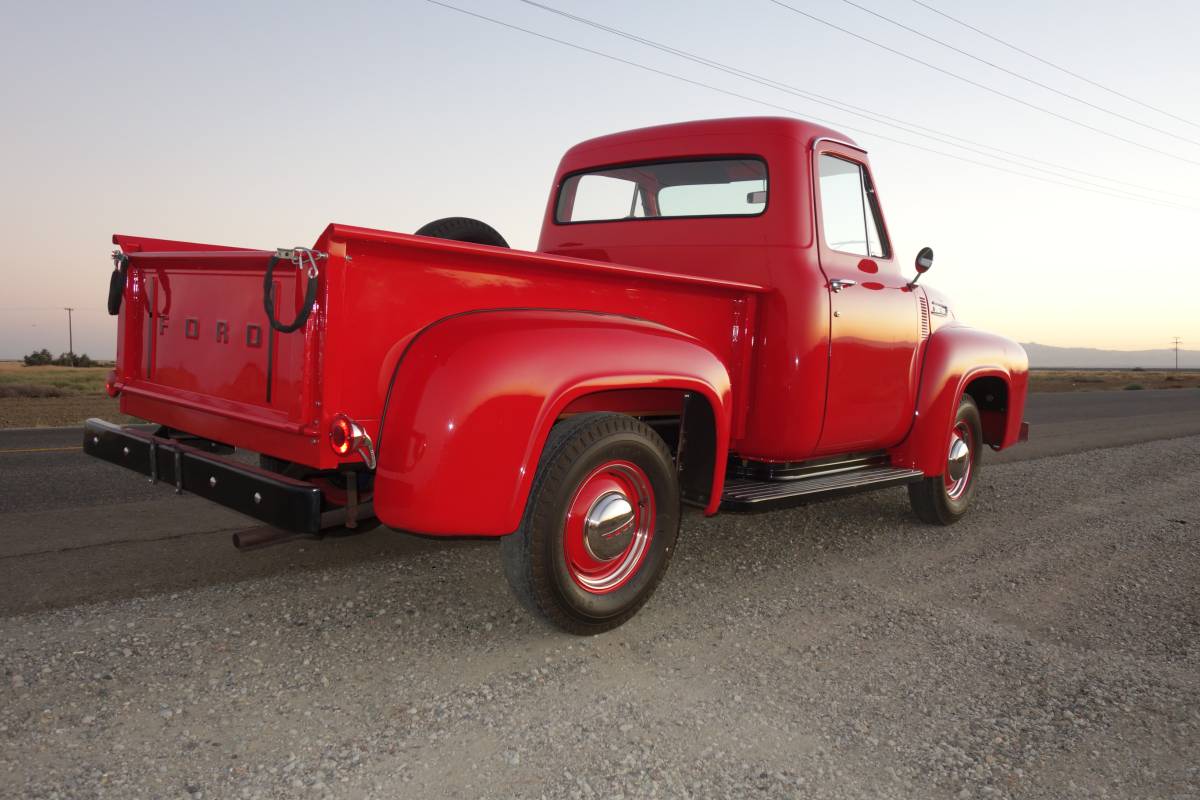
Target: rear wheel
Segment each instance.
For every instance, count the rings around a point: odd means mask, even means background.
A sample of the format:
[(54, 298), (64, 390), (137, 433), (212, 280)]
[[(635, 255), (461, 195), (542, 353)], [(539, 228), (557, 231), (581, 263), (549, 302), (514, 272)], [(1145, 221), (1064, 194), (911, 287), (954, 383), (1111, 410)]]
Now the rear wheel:
[(969, 395), (963, 395), (952, 427), (943, 474), (935, 477), (929, 477), (908, 486), (911, 505), (918, 518), (927, 523), (942, 525), (953, 524), (965, 514), (974, 495), (979, 472), (982, 443), (982, 432), (979, 412), (974, 400)]
[(508, 244), (501, 234), (489, 225), (479, 220), (463, 217), (448, 217), (428, 223), (416, 231), (414, 235), (508, 248)]
[(546, 444), (520, 529), (500, 542), (504, 571), (517, 597), (529, 610), (568, 632), (585, 635), (611, 630), (629, 619), (648, 600), (665, 571), (674, 548), (680, 521), (679, 492), (672, 458), (661, 438), (645, 424), (622, 414), (600, 413), (575, 416), (555, 426)]

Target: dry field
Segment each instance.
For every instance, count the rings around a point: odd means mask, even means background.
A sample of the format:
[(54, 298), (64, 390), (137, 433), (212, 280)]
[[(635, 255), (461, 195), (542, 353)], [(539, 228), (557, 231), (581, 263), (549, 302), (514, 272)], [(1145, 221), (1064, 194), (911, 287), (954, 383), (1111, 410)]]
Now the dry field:
[(1030, 392), (1062, 392), (1085, 391), (1200, 388), (1200, 370), (1183, 370), (1182, 371), (1126, 369), (1120, 370), (1084, 370), (1036, 369), (1031, 371)]
[(104, 381), (110, 366), (82, 368), (49, 366), (27, 367), (20, 362), (0, 361), (0, 428), (36, 427), (77, 425), (90, 417), (100, 417), (116, 421), (133, 421), (133, 418), (118, 413), (118, 402), (104, 394)]

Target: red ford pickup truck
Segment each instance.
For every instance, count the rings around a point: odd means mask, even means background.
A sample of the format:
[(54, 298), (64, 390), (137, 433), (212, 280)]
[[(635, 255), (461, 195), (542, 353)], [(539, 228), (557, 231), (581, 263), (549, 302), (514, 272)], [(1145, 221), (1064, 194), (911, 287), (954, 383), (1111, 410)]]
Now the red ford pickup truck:
[(681, 503), (711, 513), (773, 508), (851, 490), (906, 485), (915, 514), (928, 523), (948, 525), (964, 514), (977, 487), (983, 446), (1001, 450), (1025, 439), (1026, 354), (1014, 341), (964, 325), (947, 299), (916, 280), (932, 263), (932, 250), (922, 249), (911, 277), (896, 258), (865, 150), (832, 130), (787, 118), (738, 118), (665, 125), (596, 138), (569, 149), (557, 169), (536, 253), (514, 250), (487, 224), (464, 218), (441, 219), (410, 235), (331, 223), (310, 248), (257, 250), (117, 235), (108, 310), (120, 315), (117, 365), (108, 382), (124, 413), (157, 423), (157, 430), (87, 421), (84, 451), (268, 523), (239, 544), (364, 530), (378, 524), (423, 535), (500, 537), (504, 569), (521, 603), (569, 632), (593, 633), (621, 625), (647, 600), (667, 568), (680, 528)]

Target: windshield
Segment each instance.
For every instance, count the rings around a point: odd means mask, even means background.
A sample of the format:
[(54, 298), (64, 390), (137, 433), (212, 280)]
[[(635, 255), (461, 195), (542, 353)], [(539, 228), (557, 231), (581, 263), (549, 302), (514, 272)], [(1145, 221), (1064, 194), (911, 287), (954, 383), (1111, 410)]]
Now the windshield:
[(663, 218), (757, 216), (765, 211), (767, 200), (767, 170), (765, 162), (755, 157), (645, 163), (600, 169), (571, 175), (561, 185), (554, 219), (560, 224), (571, 223)]

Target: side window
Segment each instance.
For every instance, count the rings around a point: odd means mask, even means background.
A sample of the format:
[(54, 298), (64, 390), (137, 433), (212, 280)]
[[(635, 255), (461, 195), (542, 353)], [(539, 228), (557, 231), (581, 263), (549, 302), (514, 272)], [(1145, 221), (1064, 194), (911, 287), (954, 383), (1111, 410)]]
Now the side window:
[(823, 237), (826, 246), (837, 251), (866, 257), (885, 258), (890, 257), (890, 249), (881, 228), (878, 206), (868, 174), (859, 163), (822, 153), (819, 157), (818, 172)]

